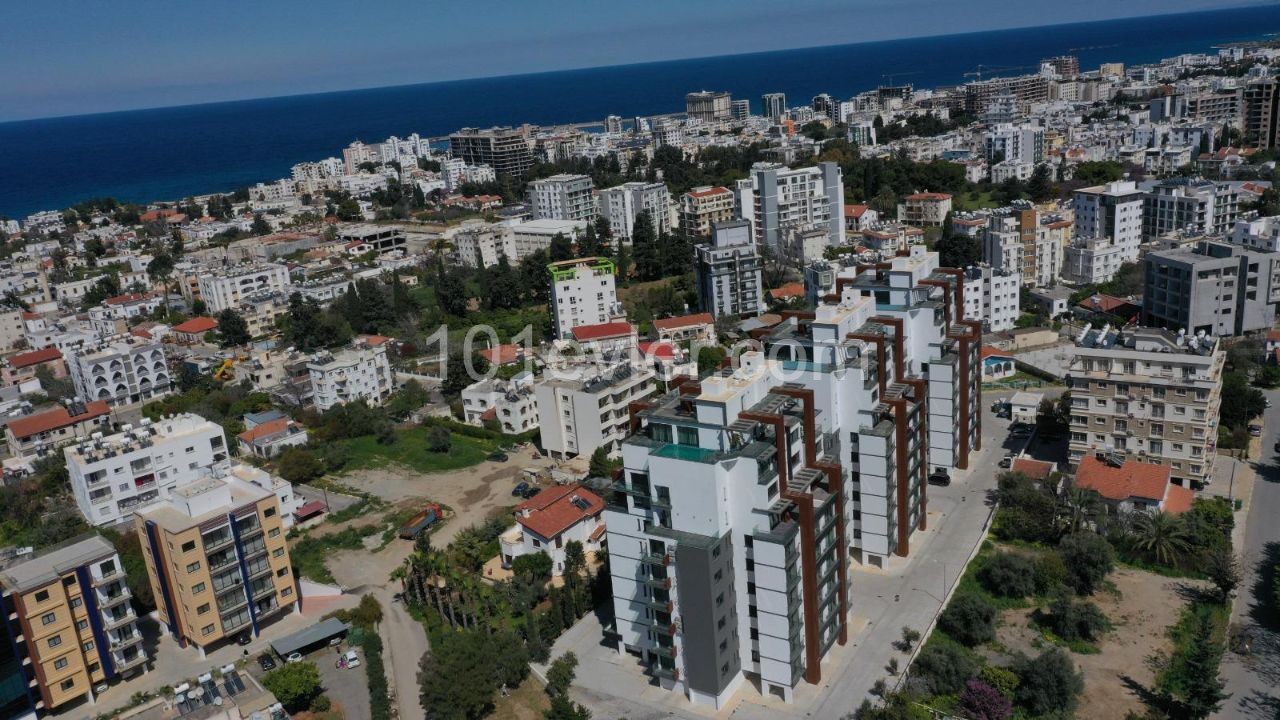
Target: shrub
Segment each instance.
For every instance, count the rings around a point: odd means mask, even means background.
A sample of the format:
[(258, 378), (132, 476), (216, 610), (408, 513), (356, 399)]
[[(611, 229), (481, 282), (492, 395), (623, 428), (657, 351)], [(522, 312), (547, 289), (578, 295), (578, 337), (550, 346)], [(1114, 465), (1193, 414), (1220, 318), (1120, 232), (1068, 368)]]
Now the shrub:
[(317, 667), (312, 663), (302, 662), (288, 664), (267, 673), (262, 677), (263, 684), (289, 712), (297, 712), (307, 709), (313, 700), (322, 691)]
[(1111, 626), (1110, 621), (1096, 604), (1085, 601), (1076, 601), (1064, 595), (1051, 603), (1048, 624), (1055, 634), (1067, 642), (1085, 641), (1092, 642), (1098, 640)]
[(982, 667), (979, 677), (982, 681), (993, 687), (1002, 694), (1010, 698), (1014, 698), (1019, 681), (1018, 676), (1012, 671), (1006, 668), (992, 665)]
[(1002, 552), (991, 557), (978, 573), (979, 579), (987, 590), (996, 596), (1010, 598), (1022, 598), (1034, 594), (1036, 590), (1035, 575), (1033, 562), (1024, 556)]
[(544, 553), (539, 552), (518, 556), (512, 562), (512, 571), (515, 576), (527, 576), (539, 580), (546, 580), (551, 577), (553, 561), (550, 556)]
[(1033, 577), (1036, 595), (1041, 596), (1054, 594), (1067, 586), (1068, 578), (1067, 568), (1061, 556), (1056, 553), (1044, 553), (1037, 557), (1033, 564)]
[(1081, 532), (1064, 537), (1059, 544), (1058, 552), (1066, 569), (1070, 586), (1080, 595), (1090, 595), (1094, 593), (1114, 567), (1114, 551), (1111, 545), (1103, 538), (1091, 532)]
[(1070, 715), (1077, 703), (1078, 696), (1083, 689), (1083, 677), (1075, 668), (1067, 653), (1058, 648), (1052, 648), (1034, 659), (1022, 657), (1015, 668), (1020, 680), (1016, 695), (1018, 703), (1032, 714), (1042, 715), (1057, 711)]
[(1007, 720), (1012, 714), (1012, 701), (989, 684), (977, 679), (972, 679), (967, 682), (964, 690), (960, 697), (960, 701), (968, 716), (976, 720)]
[(926, 679), (932, 692), (936, 694), (955, 694), (962, 690), (966, 681), (973, 677), (979, 671), (979, 663), (968, 651), (957, 645), (946, 643), (930, 643), (920, 654), (915, 663), (917, 671)]
[(327, 695), (321, 694), (312, 699), (309, 709), (313, 712), (321, 713), (326, 712), (331, 709), (331, 702)]
[(975, 594), (959, 594), (953, 598), (949, 605), (939, 618), (939, 627), (949, 635), (965, 645), (971, 647), (993, 640), (995, 636), (995, 608), (981, 597)]

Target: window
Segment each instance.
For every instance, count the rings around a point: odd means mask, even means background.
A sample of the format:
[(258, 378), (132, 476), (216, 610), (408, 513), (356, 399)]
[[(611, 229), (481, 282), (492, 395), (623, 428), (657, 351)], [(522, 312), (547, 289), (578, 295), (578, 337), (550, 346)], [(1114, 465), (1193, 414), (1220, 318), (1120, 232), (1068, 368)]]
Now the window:
[(195, 546), (196, 546), (194, 541), (189, 541), (182, 544), (182, 552), (186, 553), (195, 550)]
[(77, 630), (83, 631), (88, 628), (88, 620), (82, 619), (77, 621), (76, 626)]
[(71, 599), (70, 604), (71, 608), (75, 609), (80, 607), (83, 605), (83, 601), (81, 597), (76, 597)]
[(213, 633), (215, 626), (211, 624), (201, 628), (202, 635), (209, 635)]
[(42, 615), (41, 619), (42, 625), (46, 626), (56, 622), (56, 614), (52, 612)]
[(34, 594), (34, 598), (35, 602), (39, 603), (47, 601), (49, 598), (49, 592), (46, 590), (41, 590)]
[(285, 568), (281, 568), (276, 572), (277, 577), (283, 577), (287, 575), (290, 569), (286, 567)]
[(198, 561), (188, 564), (186, 568), (186, 572), (190, 574), (195, 572), (199, 570), (202, 564)]
[(290, 596), (292, 593), (292, 587), (287, 587), (280, 591), (280, 596), (283, 597)]
[(59, 647), (62, 643), (62, 639), (60, 635), (61, 634), (52, 636), (48, 640), (48, 646), (52, 648), (53, 647)]
[(716, 598), (715, 602), (717, 606), (723, 605), (724, 599), (724, 593), (720, 593)]
[(71, 690), (75, 685), (75, 681), (74, 677), (64, 680), (60, 685), (61, 689), (65, 691)]
[(61, 670), (66, 668), (69, 664), (68, 658), (59, 658), (55, 661), (54, 666), (55, 670)]
[(717, 623), (717, 629), (723, 629), (726, 623), (726, 617), (721, 617)]
[(73, 574), (64, 578), (62, 582), (65, 587), (70, 587), (76, 584), (77, 580)]
[(271, 517), (276, 516), (277, 512), (275, 507), (270, 507), (263, 511), (263, 517)]
[(89, 641), (84, 643), (82, 647), (85, 652), (90, 652), (95, 649), (95, 645), (94, 641)]
[(202, 583), (198, 583), (192, 587), (192, 594), (199, 594), (204, 592), (206, 588), (205, 582), (200, 582)]
[(269, 531), (268, 536), (272, 538), (278, 537), (280, 534), (280, 528), (273, 528)]
[(206, 613), (210, 610), (210, 603), (206, 603), (201, 605), (197, 609), (197, 614), (202, 615)]
[(272, 557), (279, 557), (283, 556), (285, 551), (284, 548), (276, 548), (272, 553)]

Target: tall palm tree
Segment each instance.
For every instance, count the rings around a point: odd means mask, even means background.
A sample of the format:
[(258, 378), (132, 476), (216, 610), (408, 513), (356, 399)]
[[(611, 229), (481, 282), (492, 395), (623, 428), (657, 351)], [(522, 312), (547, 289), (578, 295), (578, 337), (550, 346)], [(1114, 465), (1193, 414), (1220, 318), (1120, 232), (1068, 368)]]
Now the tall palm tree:
[(1134, 519), (1134, 546), (1158, 564), (1173, 565), (1189, 548), (1185, 523), (1180, 517), (1160, 510), (1149, 513), (1144, 513)]
[(1099, 494), (1095, 491), (1086, 488), (1072, 487), (1063, 494), (1059, 501), (1057, 512), (1057, 519), (1064, 532), (1075, 533), (1079, 531), (1088, 523), (1095, 522), (1100, 513), (1102, 506)]

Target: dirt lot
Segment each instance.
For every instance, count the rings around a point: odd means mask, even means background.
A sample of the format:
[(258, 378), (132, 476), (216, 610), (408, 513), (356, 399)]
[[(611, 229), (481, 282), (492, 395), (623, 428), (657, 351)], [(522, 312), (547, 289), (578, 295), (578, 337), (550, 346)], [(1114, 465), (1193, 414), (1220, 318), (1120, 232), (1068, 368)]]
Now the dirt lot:
[(488, 716), (493, 720), (541, 720), (544, 716), (544, 711), (550, 707), (550, 701), (541, 683), (531, 674), (522, 684), (512, 691), (509, 696), (496, 698), (494, 712)]
[[(1165, 633), (1177, 620), (1186, 603), (1180, 599), (1179, 589), (1195, 582), (1183, 579), (1169, 578), (1141, 571), (1121, 568), (1108, 577), (1115, 588), (1114, 592), (1102, 591), (1092, 598), (1112, 622), (1114, 628), (1097, 644), (1100, 652), (1096, 654), (1071, 654), (1085, 678), (1085, 687), (1076, 716), (1084, 718), (1120, 718), (1130, 711), (1141, 713), (1145, 710), (1133, 683), (1149, 689), (1155, 681), (1153, 676), (1146, 659), (1154, 653), (1168, 651), (1170, 644)], [(1011, 654), (1019, 651), (1033, 656), (1042, 651), (1047, 643), (1036, 628), (1029, 626), (1030, 609), (1006, 610), (1002, 615), (997, 639)]]

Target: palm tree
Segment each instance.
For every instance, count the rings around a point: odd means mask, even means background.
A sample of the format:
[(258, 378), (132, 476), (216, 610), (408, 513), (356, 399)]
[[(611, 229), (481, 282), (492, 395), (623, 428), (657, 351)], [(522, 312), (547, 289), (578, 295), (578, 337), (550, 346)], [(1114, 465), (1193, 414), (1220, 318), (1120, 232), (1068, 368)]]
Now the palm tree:
[(1079, 531), (1088, 523), (1096, 521), (1102, 506), (1099, 494), (1095, 491), (1086, 488), (1072, 487), (1060, 498), (1057, 515), (1064, 532), (1073, 534)]
[(1134, 546), (1146, 554), (1157, 564), (1173, 565), (1180, 556), (1187, 552), (1189, 547), (1185, 525), (1180, 517), (1161, 511), (1144, 513), (1134, 519)]

